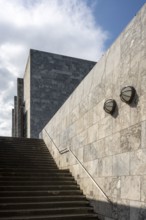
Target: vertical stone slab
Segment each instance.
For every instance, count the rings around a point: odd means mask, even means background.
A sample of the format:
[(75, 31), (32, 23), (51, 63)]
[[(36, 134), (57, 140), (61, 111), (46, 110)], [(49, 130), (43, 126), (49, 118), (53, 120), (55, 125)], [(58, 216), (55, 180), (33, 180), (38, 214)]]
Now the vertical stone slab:
[[(30, 86), (31, 90), (30, 98), (31, 118), (30, 116), (31, 124), (31, 137), (38, 137), (40, 132), (46, 124), (52, 117), (66, 100), (83, 79), (89, 72), (95, 64), (95, 62), (65, 56), (34, 50), (30, 50), (30, 61), (31, 69), (30, 67), (31, 82)], [(74, 102), (75, 104), (78, 100), (78, 96), (76, 96)], [(79, 108), (74, 113), (79, 115)], [(78, 115), (74, 115), (75, 117)]]
[(121, 154), (120, 154), (113, 156), (113, 176), (116, 176), (129, 175), (129, 152)]
[(14, 96), (14, 128), (15, 126), (14, 131), (14, 136), (17, 137), (17, 130), (18, 132), (17, 125), (17, 118), (18, 120), (17, 113), (17, 96)]
[(140, 200), (140, 177), (138, 176), (125, 176), (121, 177), (121, 198), (125, 199), (134, 200)]
[(28, 139), (31, 135), (31, 122), (30, 117), (31, 113), (30, 102), (30, 93), (31, 88), (30, 84), (31, 80), (31, 70), (30, 55), (29, 56), (26, 67), (24, 77), (24, 106), (25, 104), (24, 110), (24, 114), (28, 116), (26, 117), (25, 118), (26, 122), (25, 122), (27, 129), (27, 134), (26, 132), (25, 137), (28, 137)]
[(15, 125), (14, 122), (15, 124), (14, 117), (14, 109), (12, 109), (12, 137), (16, 136), (15, 135)]
[(19, 78), (17, 80), (17, 95), (18, 99), (17, 110), (17, 121), (18, 135), (17, 133), (18, 137), (23, 137), (23, 79)]
[(141, 148), (146, 148), (146, 121), (143, 121), (141, 124), (141, 134), (142, 132), (141, 137)]

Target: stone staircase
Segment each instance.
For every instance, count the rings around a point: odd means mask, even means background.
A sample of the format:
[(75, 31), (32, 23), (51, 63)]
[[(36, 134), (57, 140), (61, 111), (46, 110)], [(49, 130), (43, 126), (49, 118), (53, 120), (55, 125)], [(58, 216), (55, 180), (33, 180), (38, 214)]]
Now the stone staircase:
[(74, 220), (98, 219), (97, 215), (93, 211), (93, 209), (84, 195), (68, 170), (59, 170), (54, 161), (43, 141), (38, 139), (12, 138), (4, 137), (0, 137), (0, 220), (39, 220), (37, 219), (46, 220)]

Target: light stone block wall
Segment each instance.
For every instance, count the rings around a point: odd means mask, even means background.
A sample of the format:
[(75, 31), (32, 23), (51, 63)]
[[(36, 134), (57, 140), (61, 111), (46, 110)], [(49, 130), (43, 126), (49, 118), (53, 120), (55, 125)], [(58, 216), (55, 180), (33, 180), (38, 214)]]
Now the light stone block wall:
[[(44, 140), (59, 167), (63, 169), (69, 168), (75, 178), (83, 191), (90, 200), (99, 216), (100, 219), (109, 220), (117, 219), (120, 220), (142, 220), (146, 219), (146, 3), (115, 42), (108, 50), (59, 110), (42, 131), (40, 135)], [(131, 106), (122, 102), (119, 97), (120, 91), (126, 85), (134, 86), (138, 95)], [(118, 109), (114, 116), (109, 115), (103, 111), (103, 107), (104, 101), (109, 98), (113, 98), (117, 101)], [(92, 176), (99, 187), (96, 187), (70, 151), (64, 154), (60, 154), (54, 144), (55, 143), (61, 151), (66, 147), (72, 151)], [(47, 136), (46, 130), (54, 142)], [(102, 190), (107, 195), (103, 196)]]
[(27, 112), (27, 136), (28, 138), (31, 136), (30, 129), (31, 127), (30, 122), (31, 124), (30, 115), (31, 114), (30, 111), (31, 111), (30, 106), (30, 94), (31, 90), (30, 85), (31, 78), (30, 69), (31, 68), (30, 65), (30, 56), (29, 56), (26, 67), (24, 77), (24, 98), (25, 108), (25, 112)]

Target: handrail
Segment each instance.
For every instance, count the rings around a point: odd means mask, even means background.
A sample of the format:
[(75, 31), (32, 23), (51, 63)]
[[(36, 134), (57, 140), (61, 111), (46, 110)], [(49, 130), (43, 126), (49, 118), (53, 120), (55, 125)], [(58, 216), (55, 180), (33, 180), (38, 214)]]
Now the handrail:
[(76, 159), (83, 169), (91, 179), (92, 181), (101, 192), (104, 196), (105, 198), (106, 196), (106, 198), (110, 203), (111, 201), (101, 188), (93, 178), (92, 176), (83, 165), (76, 156), (70, 148), (69, 150)]
[(59, 149), (49, 134), (46, 129), (44, 129), (47, 134), (53, 143), (54, 145), (57, 149), (60, 154), (63, 154), (67, 152), (71, 152), (72, 154), (81, 166), (83, 169), (91, 179), (92, 181), (95, 185), (100, 191), (103, 195), (108, 201), (108, 202), (113, 203), (111, 201), (101, 188), (93, 178), (92, 176), (87, 170), (84, 166), (79, 160), (76, 156), (71, 149), (68, 149), (66, 148), (60, 151)]
[(69, 149), (68, 148), (64, 148), (64, 149), (60, 151), (59, 149), (49, 134), (45, 128), (44, 129), (45, 131), (55, 146), (60, 154), (63, 154), (69, 151)]

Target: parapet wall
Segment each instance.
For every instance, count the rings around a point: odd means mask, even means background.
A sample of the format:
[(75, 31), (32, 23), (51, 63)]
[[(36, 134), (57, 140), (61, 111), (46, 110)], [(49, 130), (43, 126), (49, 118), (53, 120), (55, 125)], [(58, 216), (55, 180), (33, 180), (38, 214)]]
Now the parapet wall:
[[(56, 162), (61, 169), (69, 168), (86, 195), (93, 204), (100, 218), (106, 220), (118, 219), (133, 220), (146, 219), (146, 121), (146, 3), (139, 13), (134, 18), (124, 31), (96, 65), (90, 72), (46, 126), (41, 132), (41, 136), (46, 143)], [(131, 106), (121, 101), (119, 95), (121, 89), (126, 85), (133, 86), (136, 90), (137, 94), (137, 98)], [(111, 98), (116, 100), (118, 108), (117, 112), (112, 116), (104, 112), (103, 107), (105, 100)], [(76, 156), (97, 183), (100, 188), (96, 187), (78, 162), (70, 152), (59, 154), (54, 144), (61, 150), (66, 148), (71, 149)], [(46, 130), (54, 142), (47, 136)], [(106, 194), (105, 198), (101, 192), (102, 191)]]

